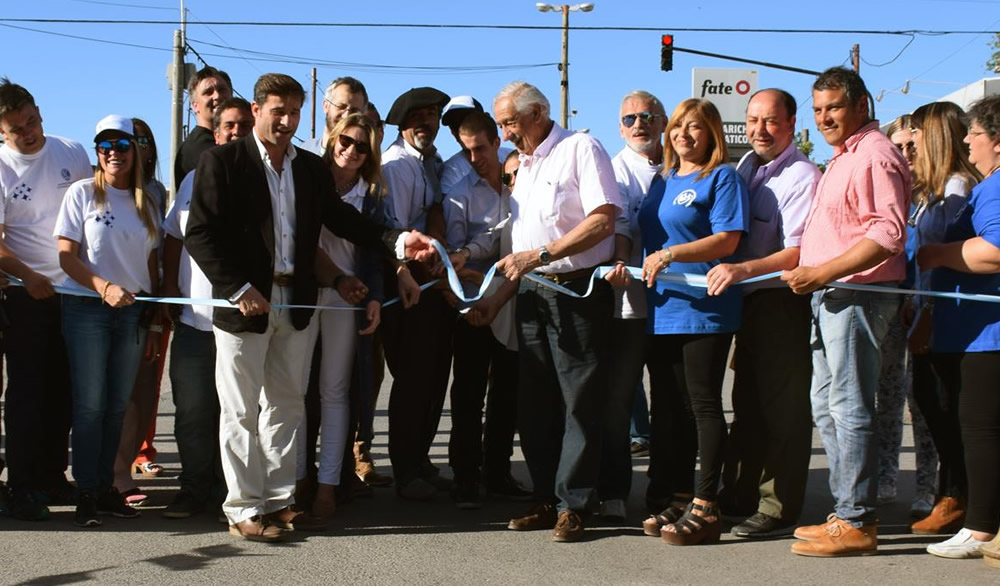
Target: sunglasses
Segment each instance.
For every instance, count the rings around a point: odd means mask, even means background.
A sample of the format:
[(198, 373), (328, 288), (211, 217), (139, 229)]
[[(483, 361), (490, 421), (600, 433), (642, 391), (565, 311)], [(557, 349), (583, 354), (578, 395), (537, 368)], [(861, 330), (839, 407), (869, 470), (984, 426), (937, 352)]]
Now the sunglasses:
[(503, 183), (509, 187), (513, 182), (517, 175), (518, 169), (514, 169), (511, 173), (502, 173), (501, 179)]
[(369, 143), (364, 141), (359, 141), (351, 137), (341, 133), (338, 137), (339, 144), (345, 149), (354, 146), (358, 154), (368, 155), (371, 149)]
[(135, 136), (135, 140), (138, 145), (143, 148), (149, 148), (152, 144), (152, 138), (147, 136)]
[(623, 125), (628, 128), (632, 127), (638, 119), (647, 124), (652, 124), (662, 116), (658, 114), (645, 111), (638, 113), (625, 115), (620, 119)]
[(128, 152), (131, 148), (131, 142), (127, 139), (122, 138), (112, 141), (106, 140), (96, 143), (96, 148), (99, 153), (105, 155), (113, 150), (120, 154)]

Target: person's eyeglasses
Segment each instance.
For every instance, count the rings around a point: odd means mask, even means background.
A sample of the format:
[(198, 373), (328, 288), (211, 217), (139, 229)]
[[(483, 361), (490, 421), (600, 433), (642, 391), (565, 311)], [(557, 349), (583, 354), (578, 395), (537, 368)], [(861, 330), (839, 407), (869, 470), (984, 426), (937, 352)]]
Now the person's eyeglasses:
[(152, 145), (152, 141), (151, 137), (145, 136), (136, 136), (135, 139), (136, 143), (142, 148), (147, 149)]
[(96, 148), (99, 153), (106, 155), (113, 150), (120, 154), (128, 152), (131, 148), (131, 142), (127, 139), (122, 138), (114, 141), (107, 140), (101, 141), (96, 144)]
[(502, 173), (501, 179), (503, 183), (509, 187), (513, 184), (513, 182), (517, 175), (518, 169), (514, 169), (511, 173)]
[(344, 134), (340, 134), (338, 137), (339, 144), (345, 149), (355, 146), (357, 153), (366, 155), (370, 153), (370, 145), (366, 142), (357, 140)]
[(635, 123), (637, 119), (647, 124), (652, 124), (662, 115), (645, 111), (644, 112), (629, 114), (622, 117), (621, 121), (623, 125), (628, 128), (632, 127)]
[(358, 114), (362, 113), (361, 109), (350, 105), (345, 103), (337, 103), (327, 99), (325, 102), (329, 104), (337, 110), (346, 111), (350, 114)]

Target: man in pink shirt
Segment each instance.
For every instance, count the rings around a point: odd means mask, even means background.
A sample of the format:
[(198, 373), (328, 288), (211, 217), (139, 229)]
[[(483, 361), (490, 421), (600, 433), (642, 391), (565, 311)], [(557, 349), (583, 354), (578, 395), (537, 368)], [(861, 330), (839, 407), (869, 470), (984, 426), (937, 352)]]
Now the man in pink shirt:
[(875, 397), (880, 369), (880, 350), (891, 316), (899, 309), (899, 295), (826, 287), (833, 281), (892, 285), (904, 279), (905, 214), (912, 185), (906, 163), (892, 143), (881, 132), (869, 109), (869, 94), (859, 74), (837, 66), (822, 73), (813, 84), (814, 117), (818, 128), (835, 153), (819, 183), (801, 239), (800, 266), (781, 277), (798, 294), (812, 294), (813, 322), (811, 340), (813, 368), (811, 395), (813, 417), (828, 457), (830, 486), (837, 505), (825, 524), (797, 528), (793, 554), (822, 557), (872, 554), (877, 549), (877, 446), (875, 440)]

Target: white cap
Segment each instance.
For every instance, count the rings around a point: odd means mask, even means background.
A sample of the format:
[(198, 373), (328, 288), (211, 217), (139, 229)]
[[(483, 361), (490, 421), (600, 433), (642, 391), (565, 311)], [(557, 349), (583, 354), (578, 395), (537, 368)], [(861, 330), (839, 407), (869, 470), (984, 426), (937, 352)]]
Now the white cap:
[(454, 116), (448, 116), (449, 112), (472, 109), (482, 112), (483, 108), (481, 104), (471, 96), (467, 95), (453, 97), (445, 106), (442, 112), (442, 121), (446, 126), (450, 126), (454, 121)]
[(124, 134), (131, 138), (134, 136), (134, 127), (131, 118), (124, 117), (119, 115), (109, 115), (99, 121), (96, 127), (95, 140), (103, 133), (107, 131), (116, 131)]

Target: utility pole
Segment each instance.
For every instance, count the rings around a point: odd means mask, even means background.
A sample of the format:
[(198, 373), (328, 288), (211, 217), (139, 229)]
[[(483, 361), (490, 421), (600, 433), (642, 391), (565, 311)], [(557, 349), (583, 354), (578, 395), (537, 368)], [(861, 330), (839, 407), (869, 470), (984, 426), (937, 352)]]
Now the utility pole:
[(179, 178), (175, 177), (173, 158), (178, 151), (182, 140), (181, 134), (184, 100), (184, 75), (185, 71), (184, 58), (183, 31), (175, 29), (173, 43), (173, 64), (171, 88), (172, 92), (171, 133), (171, 148), (169, 152), (173, 155), (169, 159), (169, 190), (171, 194), (171, 199)]
[(851, 57), (852, 61), (853, 69), (856, 73), (860, 73), (860, 53), (859, 44), (854, 44), (851, 51)]
[(561, 88), (561, 126), (568, 129), (568, 100), (569, 86), (568, 69), (569, 65), (568, 60), (569, 20), (569, 5), (561, 5), (563, 23), (562, 36)]
[(312, 103), (311, 130), (311, 138), (315, 139), (316, 135), (317, 91), (317, 68), (313, 67), (311, 70), (311, 81)]

